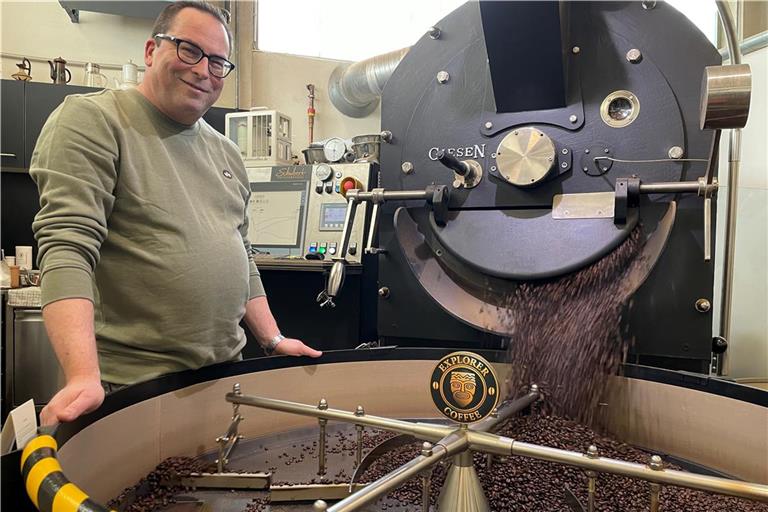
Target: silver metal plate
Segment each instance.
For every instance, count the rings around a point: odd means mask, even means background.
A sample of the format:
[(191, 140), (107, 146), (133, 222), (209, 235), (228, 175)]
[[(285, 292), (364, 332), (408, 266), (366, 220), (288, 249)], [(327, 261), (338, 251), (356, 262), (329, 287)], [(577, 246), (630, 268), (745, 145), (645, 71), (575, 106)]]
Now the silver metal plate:
[(615, 194), (612, 192), (601, 192), (597, 193), (563, 194), (555, 195), (553, 201), (552, 217), (555, 219), (580, 219), (603, 218), (611, 218), (614, 216)]

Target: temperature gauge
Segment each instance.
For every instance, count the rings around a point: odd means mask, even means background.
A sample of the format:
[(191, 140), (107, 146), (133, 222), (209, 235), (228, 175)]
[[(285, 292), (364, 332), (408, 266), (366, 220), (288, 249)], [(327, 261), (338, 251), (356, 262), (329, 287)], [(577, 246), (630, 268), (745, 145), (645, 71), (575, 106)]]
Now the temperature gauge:
[(345, 142), (342, 138), (334, 137), (326, 141), (323, 146), (324, 155), (327, 161), (332, 162), (337, 162), (343, 159), (347, 151)]
[(318, 164), (315, 168), (314, 173), (316, 178), (321, 181), (326, 181), (332, 176), (333, 172), (330, 166), (326, 164)]

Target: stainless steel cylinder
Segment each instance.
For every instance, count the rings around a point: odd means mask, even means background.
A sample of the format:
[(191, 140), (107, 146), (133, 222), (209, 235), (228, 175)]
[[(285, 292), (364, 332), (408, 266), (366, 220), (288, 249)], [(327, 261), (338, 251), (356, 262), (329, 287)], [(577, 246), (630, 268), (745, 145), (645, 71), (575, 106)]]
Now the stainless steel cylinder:
[(702, 80), (700, 106), (700, 129), (723, 129), (742, 128), (747, 124), (751, 98), (751, 73), (750, 66), (746, 64), (736, 64), (738, 65), (710, 66), (705, 68)]

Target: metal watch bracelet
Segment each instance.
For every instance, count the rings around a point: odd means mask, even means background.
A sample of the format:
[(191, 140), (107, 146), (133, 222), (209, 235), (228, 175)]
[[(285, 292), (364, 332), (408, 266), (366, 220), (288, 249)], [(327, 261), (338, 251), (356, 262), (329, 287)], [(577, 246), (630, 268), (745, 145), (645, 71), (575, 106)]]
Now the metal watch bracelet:
[(264, 350), (267, 355), (272, 355), (274, 352), (278, 344), (285, 340), (285, 336), (279, 333), (271, 339), (268, 344), (263, 347)]

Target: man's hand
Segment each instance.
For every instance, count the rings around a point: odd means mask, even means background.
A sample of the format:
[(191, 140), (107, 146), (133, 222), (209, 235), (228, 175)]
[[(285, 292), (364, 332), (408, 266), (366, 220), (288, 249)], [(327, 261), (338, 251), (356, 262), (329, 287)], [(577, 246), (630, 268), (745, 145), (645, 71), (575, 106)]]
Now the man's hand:
[(282, 355), (318, 357), (322, 356), (322, 351), (316, 350), (306, 345), (298, 339), (286, 338), (275, 346), (274, 353)]
[(40, 413), (41, 426), (46, 426), (73, 421), (82, 415), (98, 408), (103, 402), (105, 394), (99, 378), (78, 377), (69, 382), (57, 393)]

